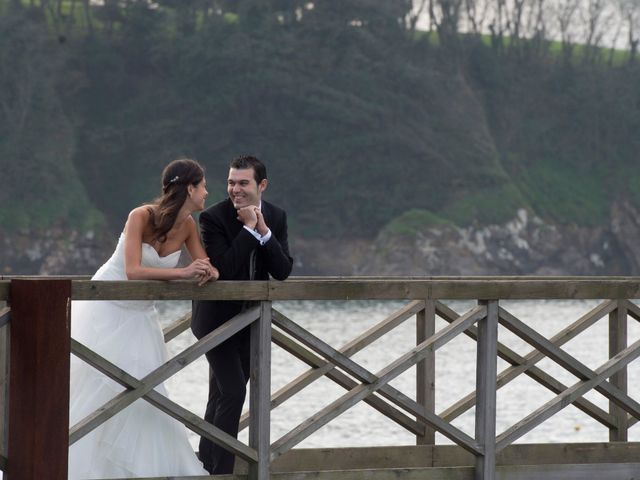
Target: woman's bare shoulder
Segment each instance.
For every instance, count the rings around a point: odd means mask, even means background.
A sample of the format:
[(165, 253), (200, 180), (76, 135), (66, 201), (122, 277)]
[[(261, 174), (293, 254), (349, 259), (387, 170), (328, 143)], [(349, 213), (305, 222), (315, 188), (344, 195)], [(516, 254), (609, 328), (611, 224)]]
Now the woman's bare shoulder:
[(151, 217), (153, 210), (153, 206), (149, 205), (142, 205), (135, 208), (129, 212), (128, 219), (130, 220), (147, 221)]

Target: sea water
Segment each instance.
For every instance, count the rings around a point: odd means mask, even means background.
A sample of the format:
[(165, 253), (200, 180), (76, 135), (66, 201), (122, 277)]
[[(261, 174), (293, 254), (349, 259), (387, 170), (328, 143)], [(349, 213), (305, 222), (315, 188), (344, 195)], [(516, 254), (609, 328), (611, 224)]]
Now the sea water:
[[(397, 301), (290, 301), (274, 303), (274, 308), (335, 348), (339, 348), (408, 303)], [(298, 447), (329, 447), (403, 445), (415, 444), (415, 436), (361, 401), (300, 443)], [(465, 395), (475, 390), (476, 342), (464, 335), (460, 335), (436, 352), (436, 412), (441, 412)], [(543, 335), (549, 338), (598, 305), (599, 301), (502, 301), (501, 306)], [(324, 376), (272, 411), (271, 416), (271, 439), (272, 443), (347, 391)], [(519, 439), (516, 443), (561, 442), (591, 442), (608, 441), (609, 431), (583, 412), (570, 405)], [(553, 398), (555, 394), (525, 375), (521, 375), (497, 392), (497, 430), (499, 434)], [(374, 374), (415, 346), (415, 316), (355, 355), (353, 359)], [(203, 356), (166, 382), (172, 399), (198, 415), (203, 416), (208, 390), (208, 366)], [(608, 315), (561, 348), (594, 370), (608, 360)], [(310, 368), (274, 344), (272, 348), (271, 391), (274, 392)], [(158, 306), (164, 326), (190, 310), (190, 302), (162, 302)], [(577, 382), (577, 378), (546, 357), (536, 365), (569, 387)], [(523, 356), (534, 348), (500, 326), (498, 340)], [(391, 382), (392, 386), (415, 399), (415, 368), (411, 368)], [(628, 366), (629, 396), (640, 400), (640, 359)], [(453, 421), (454, 425), (474, 437), (475, 411), (471, 409)], [(188, 330), (167, 344), (173, 356), (196, 340)], [(629, 317), (628, 345), (640, 338), (640, 324)], [(608, 399), (592, 390), (585, 397), (604, 410), (608, 410)], [(475, 302), (444, 302), (460, 314), (473, 307)], [(632, 427), (629, 432), (629, 440), (640, 441), (640, 427)], [(498, 358), (498, 373), (510, 365)], [(437, 433), (436, 443), (452, 443)], [(436, 322), (436, 331), (448, 323), (438, 318)], [(240, 433), (240, 440), (247, 441), (247, 430)], [(190, 432), (190, 439), (195, 447), (197, 436)]]

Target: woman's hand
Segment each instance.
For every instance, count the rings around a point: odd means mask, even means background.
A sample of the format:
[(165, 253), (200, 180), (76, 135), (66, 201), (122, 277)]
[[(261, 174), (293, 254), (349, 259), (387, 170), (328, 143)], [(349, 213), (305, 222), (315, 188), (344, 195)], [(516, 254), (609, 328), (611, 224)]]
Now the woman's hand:
[(202, 259), (198, 259), (194, 261), (188, 266), (183, 268), (184, 278), (189, 279), (197, 279), (199, 287), (211, 279), (216, 280), (219, 276), (219, 272), (210, 262), (208, 258), (204, 258)]
[(202, 286), (203, 285), (209, 281), (214, 281), (218, 279), (219, 277), (219, 271), (212, 265), (210, 263), (208, 259), (206, 259), (209, 264), (209, 269), (208, 269), (206, 274), (201, 276), (198, 278), (199, 282), (198, 281), (198, 286)]

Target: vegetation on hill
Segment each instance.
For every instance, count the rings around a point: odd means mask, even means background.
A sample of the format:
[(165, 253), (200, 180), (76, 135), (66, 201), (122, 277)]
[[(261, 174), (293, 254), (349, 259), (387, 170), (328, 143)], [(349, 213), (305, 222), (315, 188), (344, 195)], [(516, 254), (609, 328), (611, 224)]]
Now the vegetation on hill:
[(254, 153), (266, 161), (271, 179), (268, 198), (288, 209), (292, 232), (305, 236), (372, 236), (387, 226), (388, 232), (401, 232), (436, 223), (502, 222), (523, 207), (553, 222), (596, 225), (606, 221), (612, 201), (623, 197), (640, 206), (640, 71), (633, 42), (628, 51), (609, 51), (592, 39), (576, 49), (562, 30), (560, 43), (535, 32), (516, 31), (513, 21), (480, 26), (463, 34), (442, 1), (430, 16), (432, 34), (416, 34), (415, 12), (421, 2), (404, 0), (314, 0), (184, 0), (79, 2), (74, 0), (34, 1), (0, 0), (0, 222), (2, 228), (41, 227), (57, 223), (88, 229), (102, 223), (119, 229), (129, 209), (157, 195), (161, 166), (178, 155), (196, 158), (206, 166), (211, 202), (224, 198), (227, 164), (236, 155)]

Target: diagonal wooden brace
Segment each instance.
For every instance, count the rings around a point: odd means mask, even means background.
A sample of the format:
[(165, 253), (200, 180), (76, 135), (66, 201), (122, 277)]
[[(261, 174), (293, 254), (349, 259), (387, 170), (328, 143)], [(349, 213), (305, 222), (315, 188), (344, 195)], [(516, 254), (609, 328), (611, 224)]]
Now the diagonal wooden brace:
[(366, 397), (379, 390), (387, 397), (464, 448), (474, 454), (481, 454), (482, 450), (474, 439), (434, 414), (425, 410), (422, 406), (386, 384), (421, 360), (429, 351), (437, 349), (462, 332), (471, 325), (486, 316), (486, 306), (477, 306), (454, 322), (441, 330), (377, 373), (373, 374), (281, 315), (274, 315), (274, 322), (281, 328), (336, 365), (365, 382), (357, 386), (304, 422), (273, 444), (272, 455), (275, 457), (284, 453), (301, 441)]
[[(249, 461), (257, 461), (257, 456), (255, 450), (251, 449), (237, 440), (166, 397), (155, 390), (150, 390), (142, 398), (160, 410), (174, 418), (199, 435), (204, 436), (220, 445), (224, 448), (236, 454)], [(140, 381), (72, 338), (71, 343), (73, 354), (113, 380), (127, 388), (139, 388), (143, 386)], [(70, 446), (82, 437), (75, 435), (70, 435)]]
[(141, 383), (139, 387), (129, 389), (121, 393), (106, 403), (95, 412), (89, 415), (72, 427), (70, 434), (75, 440), (85, 435), (150, 391), (158, 385), (185, 367), (210, 350), (228, 339), (236, 333), (249, 325), (257, 319), (260, 311), (259, 307), (255, 307), (236, 316), (186, 349), (182, 352), (138, 381)]

